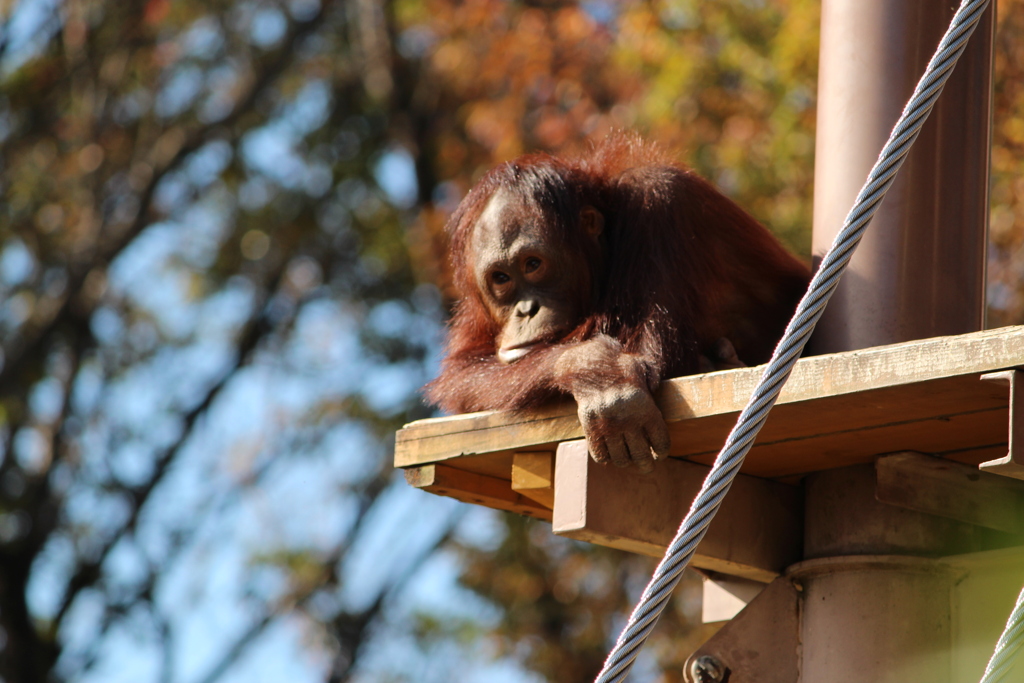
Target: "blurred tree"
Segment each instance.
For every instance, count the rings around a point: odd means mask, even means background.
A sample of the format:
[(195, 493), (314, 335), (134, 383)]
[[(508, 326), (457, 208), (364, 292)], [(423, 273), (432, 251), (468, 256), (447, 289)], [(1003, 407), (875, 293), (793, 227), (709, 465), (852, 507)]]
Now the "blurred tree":
[[(617, 127), (638, 127), (665, 141), (799, 245), (806, 231), (816, 19), (811, 2), (727, 2), (713, 9), (697, 2), (570, 3), (254, 0), (219, 3), (23, 1), (8, 8), (0, 36), (0, 183), (6, 200), (0, 214), (2, 462), (0, 469), (0, 675), (9, 682), (47, 679), (215, 680), (258, 670), (259, 652), (273, 652), (313, 678), (430, 679), (381, 653), (420, 652), (423, 661), (489, 624), (501, 634), (484, 657), (517, 661), (551, 680), (579, 679), (595, 672), (618, 622), (650, 569), (650, 561), (552, 539), (544, 527), (505, 517), (486, 539), (461, 531), (455, 556), (437, 553), (460, 510), (394, 485), (387, 458), (394, 428), (424, 413), (414, 392), (432, 371), (443, 302), (430, 282), (444, 283), (442, 221), (474, 179), (492, 164), (528, 150), (575, 151)], [(504, 615), (489, 623), (482, 605), (449, 619), (406, 603), (417, 571), (458, 557), (465, 583)], [(647, 668), (679, 670), (695, 602), (684, 590), (677, 611), (662, 630)], [(408, 497), (438, 512), (409, 525)], [(451, 679), (451, 667), (433, 666), (437, 680)]]
[[(467, 508), (411, 490), (390, 469), (394, 429), (426, 413), (415, 392), (434, 370), (448, 286), (443, 256), (443, 220), (480, 172), (523, 151), (573, 152), (616, 128), (636, 128), (675, 150), (803, 253), (809, 244), (818, 4), (809, 0), (636, 0), (625, 3), (485, 0), (246, 0), (218, 1), (22, 0), (0, 5), (0, 607), (0, 678), (9, 683), (48, 680), (212, 681), (219, 680), (583, 680), (593, 675), (653, 565), (649, 560), (553, 538), (544, 524)], [(1001, 0), (993, 200), (993, 319), (1021, 321), (1018, 127), (1021, 111), (1018, 0)], [(696, 583), (690, 582), (644, 654), (636, 673), (647, 680), (679, 681), (681, 662), (705, 632), (693, 627)]]
[(997, 0), (996, 7), (995, 68), (993, 114), (993, 130), (990, 232), (990, 249), (988, 263), (988, 326), (993, 327), (1024, 323), (1024, 40), (1024, 19), (1021, 15), (1024, 4), (1019, 0)]
[[(404, 239), (404, 223), (433, 182), (418, 183), (396, 116), (409, 92), (396, 88), (388, 18), (376, 3), (289, 2), (24, 2), (7, 7), (0, 33), (0, 188), (0, 335), (0, 677), (7, 682), (52, 680), (214, 680), (239, 667), (249, 646), (275, 628), (280, 677), (346, 678), (381, 614), (452, 528), (452, 506), (440, 506), (432, 525), (397, 525), (388, 446), (398, 425), (425, 413), (414, 392), (427, 377), (440, 311), (436, 289), (416, 286)], [(372, 537), (389, 538), (404, 551), (388, 553), (386, 570), (358, 577)]]

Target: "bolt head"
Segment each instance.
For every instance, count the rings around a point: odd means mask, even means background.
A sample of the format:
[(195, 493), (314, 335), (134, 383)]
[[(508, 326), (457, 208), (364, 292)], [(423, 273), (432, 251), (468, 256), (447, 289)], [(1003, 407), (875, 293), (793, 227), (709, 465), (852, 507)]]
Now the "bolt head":
[(727, 670), (723, 664), (713, 656), (709, 655), (702, 655), (694, 660), (691, 664), (690, 669), (690, 676), (693, 683), (722, 683), (725, 677)]

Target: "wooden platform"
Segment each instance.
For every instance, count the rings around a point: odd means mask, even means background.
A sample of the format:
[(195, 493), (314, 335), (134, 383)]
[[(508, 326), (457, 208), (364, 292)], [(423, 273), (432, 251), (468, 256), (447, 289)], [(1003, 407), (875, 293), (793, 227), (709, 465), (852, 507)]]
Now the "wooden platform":
[[(1013, 472), (1022, 465), (1009, 456), (1010, 393), (1024, 391), (1024, 382), (1009, 386), (1017, 374), (1010, 372), (983, 380), (983, 376), (1024, 366), (1024, 327), (1009, 327), (953, 337), (943, 337), (857, 351), (800, 359), (742, 469), (744, 474), (791, 484), (809, 472), (873, 461), (885, 453), (915, 451), (973, 465), (1004, 458), (1004, 469)], [(568, 402), (533, 414), (479, 413), (416, 421), (401, 428), (396, 437), (395, 466), (407, 469), (409, 483), (434, 492), (493, 507), (551, 519), (550, 487), (545, 491), (544, 482), (554, 483), (554, 472), (545, 472), (544, 454), (553, 454), (560, 443), (582, 437), (574, 403)], [(761, 366), (666, 380), (656, 399), (671, 429), (672, 457), (706, 465), (712, 462), (763, 371)], [(518, 453), (518, 482), (513, 486), (513, 455)]]

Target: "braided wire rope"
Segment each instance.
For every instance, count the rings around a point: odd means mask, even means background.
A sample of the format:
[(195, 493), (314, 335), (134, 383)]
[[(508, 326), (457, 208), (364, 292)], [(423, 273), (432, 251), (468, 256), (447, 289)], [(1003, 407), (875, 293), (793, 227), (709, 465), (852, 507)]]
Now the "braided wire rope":
[[(594, 683), (617, 683), (626, 677), (635, 659), (661, 614), (726, 494), (822, 313), (867, 226), (889, 188), (963, 51), (989, 0), (963, 0), (949, 27), (870, 173), (840, 231), (822, 261), (745, 409), (741, 413), (701, 488)], [(1024, 625), (1018, 624), (1017, 637), (1024, 631)]]
[(998, 642), (992, 657), (986, 667), (981, 683), (997, 683), (1004, 678), (1009, 671), (1013, 663), (1014, 657), (1024, 643), (1024, 589), (1020, 594), (1003, 633)]

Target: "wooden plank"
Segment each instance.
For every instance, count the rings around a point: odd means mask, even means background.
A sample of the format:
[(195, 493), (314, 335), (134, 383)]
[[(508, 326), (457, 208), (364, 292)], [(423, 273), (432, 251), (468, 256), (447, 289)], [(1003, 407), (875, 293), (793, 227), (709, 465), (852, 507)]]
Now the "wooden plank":
[[(762, 441), (760, 437), (744, 462), (743, 472), (756, 476), (776, 478), (874, 461), (880, 454), (912, 450), (942, 455), (947, 452), (958, 453), (961, 460), (976, 464), (984, 459), (987, 449), (1006, 442), (1006, 409), (956, 415), (941, 415), (929, 420), (884, 425), (810, 436), (796, 435), (791, 438), (771, 439), (771, 433)], [(714, 451), (693, 457), (695, 461), (710, 464), (718, 452)], [(809, 422), (815, 421), (816, 416), (812, 413), (807, 416)], [(973, 452), (978, 452), (974, 458), (967, 457)], [(980, 443), (984, 439), (997, 443)]]
[(550, 510), (554, 508), (554, 452), (518, 452), (513, 455), (511, 475), (511, 489), (539, 503)]
[[(950, 415), (938, 414), (927, 420), (909, 421), (894, 419), (901, 416), (900, 406), (909, 402), (906, 396), (898, 396), (891, 405), (882, 404), (878, 417), (886, 424), (860, 427), (854, 432), (838, 429), (826, 431), (821, 426), (834, 424), (833, 416), (842, 413), (843, 406), (818, 410), (819, 403), (783, 405), (776, 408), (745, 462), (743, 471), (754, 476), (780, 478), (804, 474), (813, 471), (873, 461), (879, 453), (910, 450), (924, 451), (974, 465), (1004, 455), (1007, 447), (1007, 411), (1005, 395), (1003, 406), (991, 410)], [(674, 455), (684, 453), (689, 459), (707, 464), (712, 462), (735, 419), (735, 415), (710, 417), (670, 424)], [(452, 466), (499, 478), (507, 477), (511, 467), (513, 451), (502, 450), (441, 459)], [(993, 389), (987, 384), (970, 377), (961, 379), (968, 386), (982, 386)], [(457, 434), (448, 437), (455, 448), (463, 441)], [(965, 405), (977, 404), (981, 399), (965, 399)], [(557, 443), (550, 443), (537, 448), (556, 449)]]
[(467, 456), (456, 459), (445, 461), (446, 466), (451, 466), (459, 469), (494, 478), (508, 480), (511, 472), (513, 452), (499, 451), (485, 454)]
[(405, 476), (408, 483), (413, 486), (436, 494), (454, 498), (461, 501), (551, 521), (551, 510), (511, 490), (510, 481), (480, 475), (443, 465), (428, 465), (405, 470)]
[(428, 438), (475, 430), (484, 430), (499, 427), (506, 427), (521, 423), (539, 422), (548, 419), (555, 419), (575, 414), (575, 407), (572, 401), (563, 401), (540, 407), (527, 413), (510, 411), (506, 412), (486, 411), (453, 415), (422, 419), (409, 423), (399, 432), (400, 436), (399, 440)]
[(978, 471), (975, 467), (916, 453), (900, 453), (881, 458), (875, 463), (877, 477), (876, 498), (883, 503), (1015, 534), (1024, 533), (1024, 482)]
[(1004, 443), (987, 446), (972, 447), (967, 449), (939, 452), (935, 452), (934, 454), (945, 459), (966, 464), (970, 464), (976, 466), (980, 463), (992, 459), (1007, 449)]
[[(657, 462), (653, 473), (646, 475), (629, 468), (621, 469), (594, 463), (588, 455), (583, 440), (560, 444), (556, 458), (553, 530), (556, 534), (652, 556), (661, 556), (674, 535), (709, 469), (701, 465), (675, 460)], [(740, 474), (692, 559), (693, 566), (764, 582), (770, 581), (789, 565), (800, 559), (802, 543), (802, 504), (798, 488)]]
[[(978, 381), (977, 374), (959, 377), (821, 398), (813, 401), (777, 405), (758, 438), (758, 443), (765, 444), (856, 432), (869, 428), (878, 428), (991, 410), (1007, 410), (1009, 393), (1001, 387)], [(737, 412), (700, 419), (699, 423), (716, 424), (713, 430), (700, 429), (693, 435), (694, 420), (670, 423), (670, 430), (680, 454), (690, 457), (716, 453), (724, 440), (720, 434), (728, 432), (735, 421)], [(1000, 429), (1001, 436), (1005, 441), (1005, 429)]]
[[(1014, 327), (802, 359), (798, 363), (743, 471), (779, 477), (870, 460), (876, 453), (907, 449), (967, 452), (995, 447), (1006, 440), (1006, 428), (988, 429), (1004, 415), (1009, 401), (1005, 389), (977, 381), (979, 374), (1024, 365), (1024, 327)], [(401, 467), (452, 460), (475, 454), (554, 448), (556, 443), (582, 436), (572, 402), (550, 406), (535, 414), (481, 413), (413, 422), (397, 434), (395, 464)], [(716, 452), (764, 369), (759, 366), (668, 380), (657, 398), (673, 434), (672, 455), (705, 459)], [(879, 441), (895, 436), (903, 442), (928, 435), (944, 423), (950, 423), (942, 431), (953, 440), (925, 448), (911, 444), (868, 452), (847, 449), (861, 442), (850, 433), (876, 429)]]
[(403, 467), (504, 450), (553, 449), (558, 442), (582, 437), (582, 429), (577, 418), (575, 406), (572, 402), (557, 404), (564, 412), (560, 415), (509, 412), (495, 413), (480, 413), (444, 418), (448, 422), (437, 424), (424, 420), (408, 424), (396, 434), (395, 467)]

